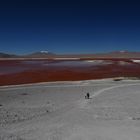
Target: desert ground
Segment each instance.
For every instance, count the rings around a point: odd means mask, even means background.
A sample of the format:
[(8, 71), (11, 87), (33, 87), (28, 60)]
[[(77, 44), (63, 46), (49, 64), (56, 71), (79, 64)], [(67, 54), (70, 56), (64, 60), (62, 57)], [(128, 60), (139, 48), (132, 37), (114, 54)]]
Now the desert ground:
[[(0, 86), (0, 138), (2, 140), (140, 140), (140, 80), (132, 80), (126, 79), (116, 80), (109, 78), (111, 79), (94, 80), (66, 82), (53, 82), (33, 84), (13, 86)], [(84, 99), (86, 92), (90, 92), (90, 99)]]

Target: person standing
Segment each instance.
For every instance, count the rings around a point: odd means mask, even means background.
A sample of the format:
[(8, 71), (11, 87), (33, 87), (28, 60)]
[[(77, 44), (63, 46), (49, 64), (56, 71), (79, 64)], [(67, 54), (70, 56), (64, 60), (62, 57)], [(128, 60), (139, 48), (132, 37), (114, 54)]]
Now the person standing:
[(91, 98), (90, 97), (90, 94), (88, 92), (87, 94), (87, 99)]
[(89, 99), (90, 98), (90, 94), (88, 92), (85, 97), (85, 99)]

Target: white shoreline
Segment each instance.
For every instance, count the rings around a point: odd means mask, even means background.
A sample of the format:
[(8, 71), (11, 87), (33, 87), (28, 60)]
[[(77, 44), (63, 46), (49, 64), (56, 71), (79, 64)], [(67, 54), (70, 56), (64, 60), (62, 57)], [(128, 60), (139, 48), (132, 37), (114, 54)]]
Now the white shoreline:
[(70, 81), (56, 81), (48, 82), (44, 82), (30, 83), (24, 84), (10, 85), (0, 86), (0, 89), (7, 88), (23, 87), (30, 86), (37, 86), (41, 85), (54, 84), (75, 84), (85, 82), (99, 82), (110, 81), (111, 82), (115, 79), (120, 79), (122, 82), (122, 80), (125, 81), (123, 80), (128, 81), (132, 81), (130, 82), (135, 81), (136, 82), (140, 81), (140, 79), (130, 79), (134, 77), (129, 77), (131, 78), (127, 77), (115, 77), (113, 78), (108, 78), (98, 79), (88, 80), (84, 80)]

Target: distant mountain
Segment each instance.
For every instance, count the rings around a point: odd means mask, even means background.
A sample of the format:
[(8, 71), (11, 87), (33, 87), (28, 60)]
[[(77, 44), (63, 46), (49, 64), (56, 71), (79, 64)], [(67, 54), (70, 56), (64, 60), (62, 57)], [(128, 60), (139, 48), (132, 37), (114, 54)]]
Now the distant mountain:
[(56, 57), (64, 57), (62, 58), (67, 57), (73, 57), (86, 58), (84, 57), (89, 58), (139, 58), (140, 60), (140, 52), (135, 52), (121, 51), (112, 51), (114, 52), (100, 53), (86, 54), (73, 54), (75, 55), (69, 54), (59, 55)]
[(0, 52), (0, 58), (18, 58), (18, 55), (11, 54), (3, 53)]
[(56, 54), (46, 51), (41, 51), (33, 53), (23, 56), (25, 57), (30, 58), (43, 58), (54, 57), (55, 55)]
[(4, 53), (0, 53), (0, 58), (74, 58), (72, 57), (81, 58), (104, 58), (102, 59), (107, 58), (133, 58), (137, 59), (136, 58), (140, 59), (140, 52), (135, 52), (121, 51), (117, 51), (105, 53), (101, 53), (85, 54), (58, 54), (60, 55), (56, 54), (46, 51), (38, 51), (40, 52), (35, 52), (30, 54), (24, 55), (17, 55)]
[(140, 52), (136, 52), (122, 51), (115, 51), (113, 52), (104, 53), (100, 54), (96, 54), (95, 57), (99, 57), (108, 58), (140, 58)]

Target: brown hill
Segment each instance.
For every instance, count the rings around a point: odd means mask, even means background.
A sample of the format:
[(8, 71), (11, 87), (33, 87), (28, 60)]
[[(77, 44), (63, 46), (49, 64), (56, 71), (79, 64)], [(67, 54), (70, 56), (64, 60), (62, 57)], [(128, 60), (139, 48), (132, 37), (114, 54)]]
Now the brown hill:
[(18, 58), (18, 55), (10, 54), (4, 53), (0, 53), (0, 58)]

